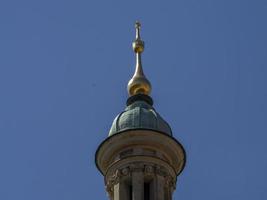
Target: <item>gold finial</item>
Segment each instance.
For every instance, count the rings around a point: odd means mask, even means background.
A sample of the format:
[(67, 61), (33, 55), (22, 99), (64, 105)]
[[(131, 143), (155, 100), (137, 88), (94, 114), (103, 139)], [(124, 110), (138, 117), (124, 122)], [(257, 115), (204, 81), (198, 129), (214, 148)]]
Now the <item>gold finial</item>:
[(129, 95), (132, 96), (133, 96), (137, 94), (142, 94), (149, 95), (151, 91), (151, 85), (147, 78), (145, 76), (143, 72), (141, 60), (141, 54), (144, 50), (144, 43), (141, 39), (140, 34), (140, 30), (141, 24), (137, 21), (135, 24), (136, 34), (136, 38), (132, 45), (133, 47), (133, 49), (136, 55), (136, 67), (135, 72), (133, 76), (129, 82), (128, 83), (128, 87), (127, 85)]

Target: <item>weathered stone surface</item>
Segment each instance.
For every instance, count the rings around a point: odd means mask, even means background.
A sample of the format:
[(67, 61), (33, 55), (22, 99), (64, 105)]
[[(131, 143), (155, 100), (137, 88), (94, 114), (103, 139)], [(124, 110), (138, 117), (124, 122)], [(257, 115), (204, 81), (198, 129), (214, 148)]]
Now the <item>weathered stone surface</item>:
[[(122, 134), (114, 135), (101, 144), (96, 156), (96, 161), (100, 171), (104, 174), (106, 189), (111, 200), (148, 200), (143, 197), (145, 196), (151, 200), (170, 200), (176, 184), (176, 178), (182, 170), (185, 162), (185, 155), (182, 146), (175, 140), (172, 137), (149, 130), (137, 130), (133, 131), (128, 131)], [(145, 183), (146, 185), (146, 192), (145, 189)]]

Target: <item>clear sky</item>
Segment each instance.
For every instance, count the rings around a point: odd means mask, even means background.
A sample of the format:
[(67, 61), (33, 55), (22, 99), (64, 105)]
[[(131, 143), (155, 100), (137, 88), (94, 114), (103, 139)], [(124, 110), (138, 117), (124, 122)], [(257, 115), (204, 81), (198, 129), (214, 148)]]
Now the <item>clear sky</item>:
[(136, 19), (142, 21), (142, 36), (146, 44), (143, 60), (144, 69), (153, 86), (152, 96), (154, 100), (156, 109), (171, 125), (174, 135), (185, 147), (187, 154), (187, 166), (179, 178), (174, 196), (175, 200), (240, 200), (260, 200), (267, 199), (267, 32), (266, 24), (267, 16), (267, 0), (220, 0), (132, 1), (52, 0), (38, 1), (0, 0), (0, 7), (0, 200), (78, 200), (107, 199), (103, 179), (94, 164), (94, 153), (101, 141), (106, 138), (114, 117), (124, 109), (127, 96), (126, 85), (133, 73), (135, 60), (130, 44), (134, 38), (134, 23)]

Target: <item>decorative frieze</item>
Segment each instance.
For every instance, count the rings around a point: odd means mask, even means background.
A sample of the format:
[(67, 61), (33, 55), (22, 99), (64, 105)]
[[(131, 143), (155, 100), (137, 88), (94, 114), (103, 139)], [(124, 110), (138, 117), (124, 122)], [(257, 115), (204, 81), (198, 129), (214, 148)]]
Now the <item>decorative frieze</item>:
[(131, 177), (133, 172), (142, 172), (144, 173), (144, 177), (156, 177), (156, 175), (158, 175), (162, 177), (164, 177), (165, 182), (165, 186), (169, 187), (171, 190), (175, 189), (176, 177), (172, 177), (168, 171), (163, 167), (159, 165), (151, 163), (150, 163), (133, 162), (120, 168), (113, 171), (113, 174), (111, 168), (109, 172), (108, 172), (105, 178), (106, 186), (106, 190), (111, 196), (113, 193), (113, 189), (114, 185), (118, 183), (120, 181), (126, 180), (130, 180)]

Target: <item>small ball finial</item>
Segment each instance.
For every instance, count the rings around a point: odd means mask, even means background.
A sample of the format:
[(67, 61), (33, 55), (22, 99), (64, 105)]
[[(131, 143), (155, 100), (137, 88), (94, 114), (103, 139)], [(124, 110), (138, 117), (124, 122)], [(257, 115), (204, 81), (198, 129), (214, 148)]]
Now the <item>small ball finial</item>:
[(138, 21), (137, 20), (135, 24), (136, 34), (136, 38), (132, 45), (133, 47), (134, 52), (137, 53), (142, 53), (144, 50), (144, 43), (141, 39), (140, 32), (141, 23)]
[(140, 29), (141, 25), (142, 24), (138, 21), (135, 22), (135, 27), (136, 29)]

